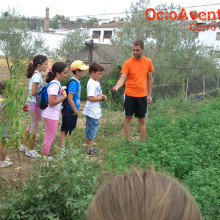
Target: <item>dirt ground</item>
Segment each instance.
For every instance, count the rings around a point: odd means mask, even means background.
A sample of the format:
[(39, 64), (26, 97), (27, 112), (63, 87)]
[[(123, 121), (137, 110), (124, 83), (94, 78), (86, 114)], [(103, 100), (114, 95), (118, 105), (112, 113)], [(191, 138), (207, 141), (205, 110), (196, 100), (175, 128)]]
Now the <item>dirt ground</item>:
[[(7, 157), (9, 157), (13, 164), (12, 165), (12, 166), (4, 168), (0, 168), (0, 187), (1, 185), (6, 186), (9, 182), (10, 184), (14, 182), (15, 183), (20, 180), (21, 177), (23, 181), (26, 178), (29, 172), (34, 165), (35, 161), (35, 159), (25, 156), (25, 154), (21, 152), (18, 153), (13, 150), (9, 148), (7, 153)], [(21, 163), (19, 163), (18, 155), (19, 153)]]
[(7, 65), (6, 60), (2, 58), (0, 58), (0, 81), (1, 81), (9, 77), (9, 71)]

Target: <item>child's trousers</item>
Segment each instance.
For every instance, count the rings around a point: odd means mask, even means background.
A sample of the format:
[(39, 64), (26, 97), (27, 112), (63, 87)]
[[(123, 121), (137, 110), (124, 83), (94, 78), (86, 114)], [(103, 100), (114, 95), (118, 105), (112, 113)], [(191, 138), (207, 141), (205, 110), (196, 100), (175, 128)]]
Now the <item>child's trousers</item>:
[(49, 154), (51, 146), (54, 140), (56, 132), (57, 132), (58, 122), (58, 120), (53, 120), (45, 118), (44, 117), (46, 131), (46, 135), (44, 139), (42, 151), (43, 154)]

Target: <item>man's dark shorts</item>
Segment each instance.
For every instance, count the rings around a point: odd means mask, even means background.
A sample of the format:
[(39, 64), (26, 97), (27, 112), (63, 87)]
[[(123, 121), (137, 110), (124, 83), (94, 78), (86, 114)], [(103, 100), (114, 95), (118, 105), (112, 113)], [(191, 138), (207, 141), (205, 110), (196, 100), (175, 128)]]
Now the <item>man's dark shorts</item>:
[(124, 96), (124, 111), (126, 116), (133, 116), (134, 113), (135, 115), (135, 117), (142, 118), (144, 118), (146, 116), (147, 110), (147, 97), (133, 97), (125, 95)]
[(62, 120), (61, 131), (66, 131), (68, 135), (68, 131), (69, 133), (70, 136), (71, 134), (71, 132), (75, 129), (77, 122), (77, 120), (78, 116), (75, 116), (73, 111), (69, 110), (68, 108), (64, 107), (61, 112), (62, 114)]

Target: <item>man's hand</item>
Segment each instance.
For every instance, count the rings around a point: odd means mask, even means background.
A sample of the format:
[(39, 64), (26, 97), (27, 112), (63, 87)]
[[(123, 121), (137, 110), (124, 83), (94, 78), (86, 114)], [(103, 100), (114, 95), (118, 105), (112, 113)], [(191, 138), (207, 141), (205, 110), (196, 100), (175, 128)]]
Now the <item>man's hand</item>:
[(118, 89), (115, 85), (113, 88), (112, 86), (111, 92), (114, 93), (118, 91)]
[(122, 73), (120, 78), (114, 87), (112, 87), (111, 92), (114, 93), (118, 91), (118, 89), (120, 89), (124, 84), (127, 78), (127, 74), (123, 73)]
[(149, 96), (147, 98), (147, 104), (150, 104), (152, 102), (152, 98), (153, 97)]

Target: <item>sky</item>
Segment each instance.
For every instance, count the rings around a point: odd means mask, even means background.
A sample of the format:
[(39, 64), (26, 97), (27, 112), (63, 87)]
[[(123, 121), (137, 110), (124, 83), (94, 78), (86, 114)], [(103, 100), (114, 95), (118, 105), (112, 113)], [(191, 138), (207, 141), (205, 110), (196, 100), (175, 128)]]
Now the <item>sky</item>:
[[(15, 8), (16, 12), (21, 15), (32, 17), (32, 16), (45, 17), (45, 13), (46, 7), (49, 7), (50, 14), (50, 18), (54, 17), (57, 13), (59, 15), (63, 15), (66, 17), (70, 17), (74, 20), (78, 18), (86, 15), (91, 17), (104, 18), (110, 17), (111, 18), (121, 16), (122, 18), (125, 14), (112, 14), (114, 13), (121, 13), (126, 11), (130, 9), (131, 3), (135, 3), (140, 0), (83, 0), (79, 1), (73, 0), (20, 0), (1, 0), (0, 9), (1, 12), (8, 11), (8, 6), (11, 10), (11, 8)], [(214, 6), (208, 6), (189, 8), (192, 10), (197, 10), (198, 12), (208, 10), (206, 11), (216, 10), (220, 9), (220, 5), (220, 0), (173, 0), (151, 0), (150, 3), (149, 8), (155, 8), (157, 4), (166, 3), (173, 3), (179, 5), (183, 8), (190, 6), (204, 5), (211, 4), (219, 4)], [(99, 14), (111, 14), (105, 16)]]

